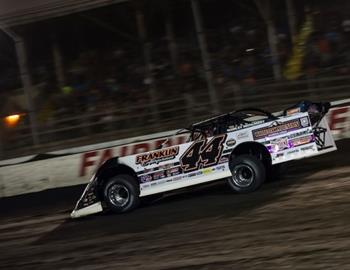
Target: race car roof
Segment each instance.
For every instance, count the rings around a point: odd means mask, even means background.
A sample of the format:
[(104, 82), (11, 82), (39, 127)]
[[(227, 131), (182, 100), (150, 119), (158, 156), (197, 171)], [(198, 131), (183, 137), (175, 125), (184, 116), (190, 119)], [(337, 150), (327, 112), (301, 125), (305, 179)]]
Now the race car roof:
[(11, 27), (9, 26), (21, 25), (56, 17), (63, 16), (100, 7), (128, 1), (129, 0), (64, 0), (66, 1), (58, 0), (2, 0), (0, 3), (0, 25)]

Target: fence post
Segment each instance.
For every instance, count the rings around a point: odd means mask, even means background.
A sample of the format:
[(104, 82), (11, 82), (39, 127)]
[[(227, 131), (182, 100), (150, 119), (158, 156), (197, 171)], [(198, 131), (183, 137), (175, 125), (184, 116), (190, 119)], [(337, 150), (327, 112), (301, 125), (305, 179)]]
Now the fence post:
[(197, 0), (191, 0), (192, 10), (194, 16), (195, 26), (200, 47), (202, 60), (204, 68), (207, 83), (208, 87), (210, 100), (212, 104), (211, 104), (213, 109), (213, 113), (217, 114), (220, 111), (219, 108), (217, 93), (214, 85), (211, 65), (207, 48), (207, 45), (205, 36), (202, 23), (202, 19), (201, 14), (199, 8), (199, 4)]
[(1, 131), (0, 136), (0, 160), (4, 158), (4, 154), (3, 143), (3, 131), (1, 127), (0, 128), (0, 133)]
[(295, 42), (296, 32), (296, 21), (295, 10), (293, 0), (286, 0), (287, 15), (289, 28), (290, 32), (290, 36), (293, 43)]
[(52, 38), (52, 52), (55, 69), (56, 79), (60, 88), (61, 89), (64, 85), (65, 87), (65, 80), (64, 71), (63, 60), (61, 50), (59, 46), (55, 37), (53, 35)]
[(148, 38), (145, 23), (144, 13), (142, 11), (140, 2), (136, 2), (136, 20), (139, 37), (142, 46), (145, 68), (145, 74), (146, 74), (150, 99), (152, 104), (156, 104), (152, 108), (152, 113), (153, 119), (156, 125), (160, 124), (159, 123), (159, 115), (158, 106), (156, 105), (157, 97), (155, 81), (153, 74), (152, 66), (151, 47), (151, 43)]
[(255, 0), (256, 5), (262, 17), (263, 18), (267, 28), (267, 36), (271, 53), (271, 57), (274, 76), (275, 81), (276, 80), (281, 80), (282, 76), (281, 72), (281, 68), (278, 50), (277, 45), (276, 28), (274, 24), (274, 22), (272, 18), (272, 13), (271, 0)]
[(4, 32), (14, 41), (15, 45), (18, 67), (19, 65), (20, 75), (21, 79), (27, 104), (27, 107), (29, 114), (31, 133), (34, 146), (39, 144), (38, 130), (32, 95), (32, 84), (28, 69), (27, 62), (27, 57), (24, 43), (23, 39), (14, 32), (4, 25), (0, 25), (0, 29)]
[(15, 40), (15, 44), (18, 61), (19, 69), (27, 104), (27, 107), (29, 114), (31, 131), (33, 143), (34, 145), (38, 145), (39, 143), (38, 129), (37, 124), (35, 110), (33, 102), (32, 89), (32, 84), (28, 69), (27, 62), (27, 57), (23, 40), (18, 35)]
[[(234, 110), (236, 110), (242, 107), (243, 101), (243, 94), (244, 94), (240, 85), (238, 84), (240, 83), (233, 82), (231, 85), (233, 93), (234, 99)], [(230, 110), (232, 110), (231, 108)]]

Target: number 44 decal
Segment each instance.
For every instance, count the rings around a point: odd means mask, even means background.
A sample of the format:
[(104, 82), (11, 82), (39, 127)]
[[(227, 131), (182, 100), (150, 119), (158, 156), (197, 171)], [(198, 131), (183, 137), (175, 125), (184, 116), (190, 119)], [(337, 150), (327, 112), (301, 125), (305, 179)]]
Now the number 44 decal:
[(193, 143), (183, 154), (180, 158), (180, 162), (183, 172), (189, 172), (195, 170), (212, 166), (218, 163), (222, 153), (223, 149), (223, 144), (225, 140), (227, 135), (225, 134), (212, 138), (207, 144), (207, 140), (200, 140)]

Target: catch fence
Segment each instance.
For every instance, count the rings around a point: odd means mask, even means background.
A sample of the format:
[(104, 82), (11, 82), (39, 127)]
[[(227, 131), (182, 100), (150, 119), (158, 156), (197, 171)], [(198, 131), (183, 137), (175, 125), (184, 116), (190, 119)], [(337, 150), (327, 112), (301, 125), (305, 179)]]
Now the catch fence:
[[(133, 105), (132, 102), (119, 107), (117, 100), (114, 108), (109, 109), (96, 113), (86, 112), (72, 116), (58, 116), (45, 124), (38, 127), (39, 144), (34, 145), (29, 124), (23, 124), (13, 128), (5, 128), (1, 133), (1, 159), (6, 159), (31, 154), (45, 153), (45, 152), (96, 143), (142, 135), (185, 127), (194, 122), (213, 116), (215, 106), (211, 103), (206, 88), (202, 90), (182, 93), (181, 90), (176, 98), (164, 98), (160, 101), (151, 104), (147, 99), (144, 104)], [(302, 100), (323, 101), (331, 101), (348, 98), (350, 94), (349, 86), (350, 82), (350, 76), (339, 76), (325, 78), (309, 79), (287, 82), (270, 82), (266, 81), (256, 84), (239, 84), (231, 81), (223, 82), (216, 85), (219, 113), (224, 113), (247, 107), (261, 108), (272, 112), (284, 109)]]

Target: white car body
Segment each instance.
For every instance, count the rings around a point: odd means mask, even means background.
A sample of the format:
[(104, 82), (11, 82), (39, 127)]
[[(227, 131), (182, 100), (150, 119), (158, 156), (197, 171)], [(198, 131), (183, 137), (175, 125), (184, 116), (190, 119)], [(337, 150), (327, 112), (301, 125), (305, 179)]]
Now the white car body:
[[(231, 154), (236, 148), (246, 143), (257, 143), (267, 148), (270, 155), (272, 165), (322, 154), (336, 150), (336, 146), (327, 123), (324, 118), (318, 123), (318, 127), (323, 129), (322, 145), (317, 144), (317, 139), (308, 112), (298, 112), (288, 116), (280, 116), (274, 120), (266, 122), (257, 120), (250, 124), (245, 124), (228, 128), (226, 133), (181, 144), (147, 152), (118, 158), (118, 163), (132, 169), (137, 176), (139, 183), (140, 197), (156, 194), (220, 179), (230, 177), (231, 173), (228, 162)], [(99, 212), (103, 210), (100, 200), (90, 201), (85, 199), (92, 185), (96, 180), (95, 174), (71, 215), (71, 217), (78, 217), (93, 213)], [(86, 200), (86, 205), (81, 203)]]

